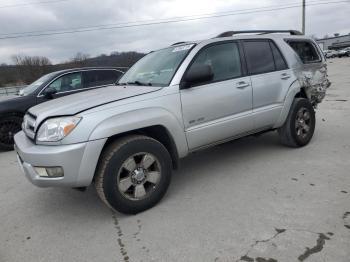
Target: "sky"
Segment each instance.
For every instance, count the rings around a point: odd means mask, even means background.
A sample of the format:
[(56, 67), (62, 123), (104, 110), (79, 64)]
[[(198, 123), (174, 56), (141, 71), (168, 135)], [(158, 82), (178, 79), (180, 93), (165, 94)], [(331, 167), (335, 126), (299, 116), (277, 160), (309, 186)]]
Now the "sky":
[[(102, 54), (109, 54), (116, 51), (120, 52), (127, 51), (149, 52), (169, 45), (175, 42), (197, 40), (211, 38), (222, 32), (231, 30), (266, 29), (294, 29), (301, 30), (301, 6), (297, 8), (264, 12), (229, 15), (220, 17), (172, 23), (93, 31), (80, 33), (10, 39), (0, 39), (0, 63), (12, 63), (11, 56), (19, 54), (34, 56), (46, 56), (54, 63), (64, 62), (71, 58), (78, 52), (86, 53), (93, 57)], [(193, 17), (197, 15), (227, 12), (236, 12), (240, 10), (302, 3), (300, 0), (168, 0), (36, 0), (0, 0), (0, 38), (10, 34), (36, 31), (63, 30), (100, 25), (117, 24), (139, 21), (159, 20), (187, 16)], [(339, 3), (315, 6), (308, 6), (306, 10), (306, 34), (321, 37), (335, 33), (346, 34), (350, 33), (350, 1), (346, 3)], [(315, 1), (307, 0), (310, 4)]]

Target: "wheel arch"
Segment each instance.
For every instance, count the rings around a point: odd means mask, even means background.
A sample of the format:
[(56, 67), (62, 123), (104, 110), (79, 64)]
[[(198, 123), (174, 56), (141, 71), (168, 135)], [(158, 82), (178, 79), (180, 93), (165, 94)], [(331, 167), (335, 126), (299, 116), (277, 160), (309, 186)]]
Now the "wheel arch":
[(278, 128), (282, 126), (286, 120), (288, 116), (290, 110), (294, 99), (300, 97), (307, 98), (307, 94), (304, 87), (301, 86), (299, 81), (295, 80), (291, 85), (285, 97), (283, 106), (279, 117), (276, 123), (273, 128)]
[(168, 151), (171, 157), (172, 161), (172, 165), (174, 169), (178, 168), (179, 159), (179, 155), (177, 147), (173, 138), (167, 128), (161, 125), (151, 125), (153, 126), (149, 126), (128, 131), (113, 135), (108, 138), (102, 150), (102, 152), (112, 143), (117, 140), (123, 137), (131, 135), (144, 135), (152, 138), (160, 142)]

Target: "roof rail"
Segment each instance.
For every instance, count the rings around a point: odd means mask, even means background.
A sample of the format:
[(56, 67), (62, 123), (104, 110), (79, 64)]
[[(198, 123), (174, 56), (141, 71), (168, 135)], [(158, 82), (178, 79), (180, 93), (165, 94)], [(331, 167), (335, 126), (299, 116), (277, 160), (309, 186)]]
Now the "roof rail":
[(220, 34), (216, 37), (229, 37), (237, 34), (252, 33), (268, 34), (271, 33), (288, 33), (291, 35), (301, 35), (303, 34), (299, 31), (295, 30), (244, 30), (242, 31), (227, 31)]
[(188, 43), (184, 41), (181, 42), (177, 42), (171, 45), (172, 46), (178, 45), (181, 44)]

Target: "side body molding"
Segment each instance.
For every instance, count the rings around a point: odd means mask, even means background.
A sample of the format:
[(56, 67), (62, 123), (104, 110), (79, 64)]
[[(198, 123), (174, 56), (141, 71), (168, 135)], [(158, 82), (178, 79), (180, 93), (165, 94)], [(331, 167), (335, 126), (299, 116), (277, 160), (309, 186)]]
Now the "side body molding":
[(183, 125), (172, 113), (162, 108), (154, 107), (150, 108), (143, 108), (119, 114), (103, 120), (92, 132), (88, 140), (97, 140), (107, 138), (122, 133), (153, 126), (163, 126), (171, 136), (176, 146), (178, 154), (180, 158), (185, 157), (188, 153), (188, 147)]

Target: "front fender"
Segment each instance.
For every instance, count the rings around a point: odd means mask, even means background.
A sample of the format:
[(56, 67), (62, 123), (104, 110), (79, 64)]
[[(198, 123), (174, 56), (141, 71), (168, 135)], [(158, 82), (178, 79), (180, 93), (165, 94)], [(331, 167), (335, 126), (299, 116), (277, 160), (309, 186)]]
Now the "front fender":
[(166, 110), (161, 108), (144, 108), (137, 110), (131, 111), (120, 114), (107, 118), (97, 125), (90, 135), (89, 140), (97, 140), (110, 137), (119, 134), (136, 130), (147, 127), (160, 125), (166, 128), (173, 139), (178, 151), (179, 157), (184, 157), (188, 152), (188, 147), (183, 125), (179, 121), (173, 114)]
[(301, 86), (299, 81), (297, 80), (291, 84), (290, 88), (289, 88), (284, 100), (284, 104), (280, 114), (279, 118), (274, 127), (274, 128), (278, 128), (282, 126), (286, 120), (288, 116), (291, 106), (296, 95), (297, 94), (301, 91)]

